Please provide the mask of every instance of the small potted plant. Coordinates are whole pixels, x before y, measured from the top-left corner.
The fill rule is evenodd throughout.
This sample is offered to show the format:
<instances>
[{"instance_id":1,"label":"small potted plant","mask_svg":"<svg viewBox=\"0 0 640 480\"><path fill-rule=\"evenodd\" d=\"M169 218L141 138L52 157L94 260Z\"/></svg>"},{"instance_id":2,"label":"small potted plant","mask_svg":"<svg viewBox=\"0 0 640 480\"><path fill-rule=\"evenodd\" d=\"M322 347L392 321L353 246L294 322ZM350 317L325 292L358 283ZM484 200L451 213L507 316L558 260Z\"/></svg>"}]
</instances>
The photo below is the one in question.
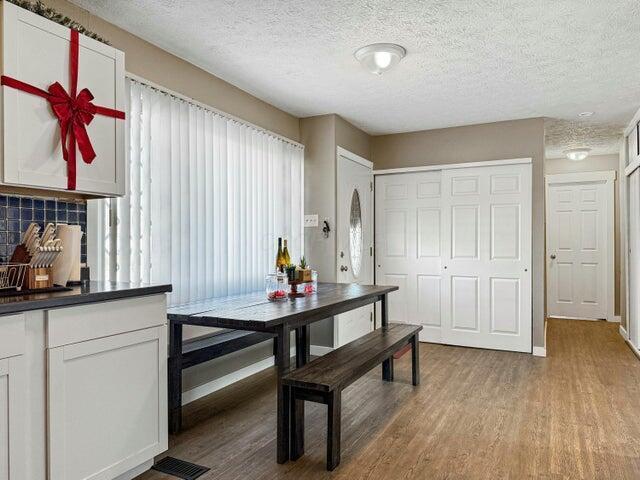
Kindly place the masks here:
<instances>
[{"instance_id":1,"label":"small potted plant","mask_svg":"<svg viewBox=\"0 0 640 480\"><path fill-rule=\"evenodd\" d=\"M294 264L290 264L285 267L285 271L288 278L289 282L293 282L297 281L296 272L297 268Z\"/></svg>"},{"instance_id":2,"label":"small potted plant","mask_svg":"<svg viewBox=\"0 0 640 480\"><path fill-rule=\"evenodd\" d=\"M300 260L299 265L296 270L296 278L298 282L303 283L310 282L312 279L311 270L307 263L304 255Z\"/></svg>"}]
</instances>

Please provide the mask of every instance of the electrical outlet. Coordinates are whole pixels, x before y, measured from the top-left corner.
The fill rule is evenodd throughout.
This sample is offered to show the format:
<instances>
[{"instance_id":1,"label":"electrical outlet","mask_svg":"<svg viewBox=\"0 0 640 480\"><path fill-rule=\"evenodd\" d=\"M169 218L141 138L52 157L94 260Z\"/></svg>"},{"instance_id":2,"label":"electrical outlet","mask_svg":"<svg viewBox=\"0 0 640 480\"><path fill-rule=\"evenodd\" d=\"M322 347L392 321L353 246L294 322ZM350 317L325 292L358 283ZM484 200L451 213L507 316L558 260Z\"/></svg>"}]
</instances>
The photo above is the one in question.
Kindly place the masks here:
<instances>
[{"instance_id":1,"label":"electrical outlet","mask_svg":"<svg viewBox=\"0 0 640 480\"><path fill-rule=\"evenodd\" d=\"M317 214L314 214L310 215L305 215L304 218L304 226L305 228L310 227L318 227L319 223L319 218Z\"/></svg>"}]
</instances>

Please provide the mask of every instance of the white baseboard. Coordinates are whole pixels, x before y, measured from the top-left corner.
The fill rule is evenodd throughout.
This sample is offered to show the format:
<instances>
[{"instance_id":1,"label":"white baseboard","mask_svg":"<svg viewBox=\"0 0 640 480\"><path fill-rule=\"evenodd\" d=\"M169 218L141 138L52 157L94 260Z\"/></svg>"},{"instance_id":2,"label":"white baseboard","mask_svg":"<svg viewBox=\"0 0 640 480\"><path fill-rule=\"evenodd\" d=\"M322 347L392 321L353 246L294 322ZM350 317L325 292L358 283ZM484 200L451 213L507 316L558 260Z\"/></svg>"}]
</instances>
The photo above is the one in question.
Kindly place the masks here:
<instances>
[{"instance_id":1,"label":"white baseboard","mask_svg":"<svg viewBox=\"0 0 640 480\"><path fill-rule=\"evenodd\" d=\"M628 340L628 336L627 332L623 326L621 324L619 327L619 332L622 337L626 340Z\"/></svg>"},{"instance_id":2,"label":"white baseboard","mask_svg":"<svg viewBox=\"0 0 640 480\"><path fill-rule=\"evenodd\" d=\"M546 357L547 333L548 321L549 320L545 319L544 326L544 345L543 347L533 346L532 353L535 356L542 357Z\"/></svg>"},{"instance_id":3,"label":"white baseboard","mask_svg":"<svg viewBox=\"0 0 640 480\"><path fill-rule=\"evenodd\" d=\"M607 319L608 322L613 323L621 323L621 316L617 315L614 315L614 316Z\"/></svg>"},{"instance_id":4,"label":"white baseboard","mask_svg":"<svg viewBox=\"0 0 640 480\"><path fill-rule=\"evenodd\" d=\"M540 347L534 346L533 349L532 354L535 356L542 357L546 357L546 347Z\"/></svg>"},{"instance_id":5,"label":"white baseboard","mask_svg":"<svg viewBox=\"0 0 640 480\"><path fill-rule=\"evenodd\" d=\"M222 389L237 382L271 367L275 364L275 357L271 356L223 376L184 392L182 396L182 405L185 405L205 396ZM310 355L321 356L334 349L327 347L311 345L310 350ZM295 348L291 348L291 355L295 356Z\"/></svg>"},{"instance_id":6,"label":"white baseboard","mask_svg":"<svg viewBox=\"0 0 640 480\"><path fill-rule=\"evenodd\" d=\"M148 470L152 467L154 463L153 458L135 468L128 471L118 476L113 480L131 480L137 477Z\"/></svg>"},{"instance_id":7,"label":"white baseboard","mask_svg":"<svg viewBox=\"0 0 640 480\"><path fill-rule=\"evenodd\" d=\"M333 349L334 348L330 347L315 345L311 345L310 350L310 354L314 356L322 356L332 351Z\"/></svg>"},{"instance_id":8,"label":"white baseboard","mask_svg":"<svg viewBox=\"0 0 640 480\"><path fill-rule=\"evenodd\" d=\"M630 340L627 331L620 324L619 331L620 335L621 335L627 344L636 356L640 359L640 351Z\"/></svg>"}]
</instances>

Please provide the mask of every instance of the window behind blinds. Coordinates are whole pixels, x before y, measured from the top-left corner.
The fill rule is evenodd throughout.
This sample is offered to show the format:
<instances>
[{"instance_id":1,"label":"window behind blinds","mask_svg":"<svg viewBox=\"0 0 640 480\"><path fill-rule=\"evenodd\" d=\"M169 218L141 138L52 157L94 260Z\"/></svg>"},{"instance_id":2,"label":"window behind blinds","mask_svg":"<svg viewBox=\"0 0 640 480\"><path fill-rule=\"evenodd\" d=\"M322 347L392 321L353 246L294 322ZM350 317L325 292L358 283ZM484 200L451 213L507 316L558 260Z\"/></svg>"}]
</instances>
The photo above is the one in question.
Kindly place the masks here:
<instances>
[{"instance_id":1,"label":"window behind blinds","mask_svg":"<svg viewBox=\"0 0 640 480\"><path fill-rule=\"evenodd\" d=\"M206 298L263 289L265 274L272 270L275 260L277 236L288 238L292 259L297 260L303 250L303 147L253 126L133 80L126 80L129 97L128 120L128 192L126 197L102 201L92 209L98 219L97 252L104 252L95 263L106 280L170 283L174 286L168 302L174 305Z\"/></svg>"}]
</instances>

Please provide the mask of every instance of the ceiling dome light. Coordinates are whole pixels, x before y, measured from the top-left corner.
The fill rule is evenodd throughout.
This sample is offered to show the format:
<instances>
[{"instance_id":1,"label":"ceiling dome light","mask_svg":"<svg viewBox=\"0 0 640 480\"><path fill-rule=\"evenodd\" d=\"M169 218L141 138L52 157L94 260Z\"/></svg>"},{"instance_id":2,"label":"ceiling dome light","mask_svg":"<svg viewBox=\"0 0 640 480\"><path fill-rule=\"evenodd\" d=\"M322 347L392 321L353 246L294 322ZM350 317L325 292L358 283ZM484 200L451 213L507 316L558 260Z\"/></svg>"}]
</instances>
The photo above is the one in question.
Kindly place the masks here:
<instances>
[{"instance_id":1,"label":"ceiling dome light","mask_svg":"<svg viewBox=\"0 0 640 480\"><path fill-rule=\"evenodd\" d=\"M564 153L569 160L576 161L581 161L587 158L591 150L592 149L586 148L577 148L573 149L567 150Z\"/></svg>"},{"instance_id":2,"label":"ceiling dome light","mask_svg":"<svg viewBox=\"0 0 640 480\"><path fill-rule=\"evenodd\" d=\"M578 114L579 117L589 117L593 116L595 112L591 111L585 111Z\"/></svg>"},{"instance_id":3,"label":"ceiling dome light","mask_svg":"<svg viewBox=\"0 0 640 480\"><path fill-rule=\"evenodd\" d=\"M402 46L388 43L376 43L358 49L354 54L356 59L368 70L374 74L379 75L392 68L406 55L406 50Z\"/></svg>"}]
</instances>

